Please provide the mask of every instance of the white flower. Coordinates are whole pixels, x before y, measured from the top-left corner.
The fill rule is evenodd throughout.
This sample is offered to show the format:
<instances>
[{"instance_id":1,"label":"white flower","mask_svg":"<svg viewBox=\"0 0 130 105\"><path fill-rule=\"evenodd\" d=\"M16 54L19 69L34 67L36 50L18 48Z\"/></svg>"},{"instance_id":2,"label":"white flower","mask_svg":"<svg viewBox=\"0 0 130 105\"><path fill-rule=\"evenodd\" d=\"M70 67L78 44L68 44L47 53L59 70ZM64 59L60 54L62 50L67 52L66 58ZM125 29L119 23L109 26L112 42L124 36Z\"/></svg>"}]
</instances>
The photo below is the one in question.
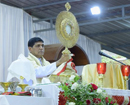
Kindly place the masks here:
<instances>
[{"instance_id":1,"label":"white flower","mask_svg":"<svg viewBox=\"0 0 130 105\"><path fill-rule=\"evenodd\" d=\"M102 91L99 87L97 90L97 93L101 93Z\"/></svg>"},{"instance_id":2,"label":"white flower","mask_svg":"<svg viewBox=\"0 0 130 105\"><path fill-rule=\"evenodd\" d=\"M71 91L72 90L74 89L75 91L78 86L78 83L75 82L71 87Z\"/></svg>"},{"instance_id":3,"label":"white flower","mask_svg":"<svg viewBox=\"0 0 130 105\"><path fill-rule=\"evenodd\" d=\"M68 79L71 81L74 81L75 75L71 75L72 76Z\"/></svg>"},{"instance_id":4,"label":"white flower","mask_svg":"<svg viewBox=\"0 0 130 105\"><path fill-rule=\"evenodd\" d=\"M69 102L69 105L75 105L75 103L73 102Z\"/></svg>"}]
</instances>

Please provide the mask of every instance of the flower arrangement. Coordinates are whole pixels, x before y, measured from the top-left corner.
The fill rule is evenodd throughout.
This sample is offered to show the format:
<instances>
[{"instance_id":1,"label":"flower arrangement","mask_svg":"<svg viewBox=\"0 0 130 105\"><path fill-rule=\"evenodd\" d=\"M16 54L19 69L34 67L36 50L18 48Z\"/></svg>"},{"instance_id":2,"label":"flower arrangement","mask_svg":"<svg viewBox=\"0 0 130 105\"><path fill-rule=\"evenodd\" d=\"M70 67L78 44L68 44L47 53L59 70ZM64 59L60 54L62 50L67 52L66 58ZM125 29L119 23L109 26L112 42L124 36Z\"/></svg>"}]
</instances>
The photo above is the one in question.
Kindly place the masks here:
<instances>
[{"instance_id":1,"label":"flower arrangement","mask_svg":"<svg viewBox=\"0 0 130 105\"><path fill-rule=\"evenodd\" d=\"M72 105L72 103L75 103L75 105L117 105L116 101L109 97L108 96L106 92L97 86L95 84L91 83L87 85L88 84L83 85L83 84L79 82L80 77L78 76L76 76L72 75L69 79L69 80L64 83L60 83L62 84L59 86L63 91L65 93L63 93L67 100L67 103L66 104L71 102L71 104Z\"/></svg>"}]
</instances>

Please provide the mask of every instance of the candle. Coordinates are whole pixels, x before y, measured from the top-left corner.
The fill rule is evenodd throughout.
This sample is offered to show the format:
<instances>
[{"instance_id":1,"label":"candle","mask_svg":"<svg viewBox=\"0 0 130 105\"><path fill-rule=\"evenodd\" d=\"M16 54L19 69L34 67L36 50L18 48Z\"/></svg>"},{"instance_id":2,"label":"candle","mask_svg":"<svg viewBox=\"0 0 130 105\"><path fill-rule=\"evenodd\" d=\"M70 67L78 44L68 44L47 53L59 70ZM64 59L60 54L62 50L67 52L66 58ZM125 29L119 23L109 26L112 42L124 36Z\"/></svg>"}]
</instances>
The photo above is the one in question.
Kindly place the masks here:
<instances>
[{"instance_id":1,"label":"candle","mask_svg":"<svg viewBox=\"0 0 130 105\"><path fill-rule=\"evenodd\" d=\"M106 70L106 63L97 63L97 70L98 74L105 74Z\"/></svg>"},{"instance_id":2,"label":"candle","mask_svg":"<svg viewBox=\"0 0 130 105\"><path fill-rule=\"evenodd\" d=\"M125 76L129 76L130 70L128 65L122 65L121 67L122 75Z\"/></svg>"}]
</instances>

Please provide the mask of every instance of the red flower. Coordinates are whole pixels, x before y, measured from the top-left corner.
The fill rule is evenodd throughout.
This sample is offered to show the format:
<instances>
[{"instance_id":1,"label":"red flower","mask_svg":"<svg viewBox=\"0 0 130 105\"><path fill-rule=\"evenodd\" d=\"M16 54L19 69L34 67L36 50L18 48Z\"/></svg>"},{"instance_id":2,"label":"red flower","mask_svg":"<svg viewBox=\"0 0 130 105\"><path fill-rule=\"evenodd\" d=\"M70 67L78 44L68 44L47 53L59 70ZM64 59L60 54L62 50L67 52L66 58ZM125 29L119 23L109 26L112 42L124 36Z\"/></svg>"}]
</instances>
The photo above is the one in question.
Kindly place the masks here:
<instances>
[{"instance_id":1,"label":"red flower","mask_svg":"<svg viewBox=\"0 0 130 105\"><path fill-rule=\"evenodd\" d=\"M86 100L86 104L89 105L90 105L91 101L90 100Z\"/></svg>"},{"instance_id":2,"label":"red flower","mask_svg":"<svg viewBox=\"0 0 130 105\"><path fill-rule=\"evenodd\" d=\"M97 90L98 86L96 86L96 85L91 83L93 89L96 90Z\"/></svg>"},{"instance_id":3,"label":"red flower","mask_svg":"<svg viewBox=\"0 0 130 105\"><path fill-rule=\"evenodd\" d=\"M67 86L70 84L66 83L64 84Z\"/></svg>"},{"instance_id":4,"label":"red flower","mask_svg":"<svg viewBox=\"0 0 130 105\"><path fill-rule=\"evenodd\" d=\"M106 103L110 102L108 101L108 97L105 98Z\"/></svg>"},{"instance_id":5,"label":"red flower","mask_svg":"<svg viewBox=\"0 0 130 105\"><path fill-rule=\"evenodd\" d=\"M60 91L59 96L59 104L57 105L65 105L67 101L68 98L62 94L64 94L65 93Z\"/></svg>"},{"instance_id":6,"label":"red flower","mask_svg":"<svg viewBox=\"0 0 130 105\"><path fill-rule=\"evenodd\" d=\"M110 104L113 104L113 101L111 101Z\"/></svg>"},{"instance_id":7,"label":"red flower","mask_svg":"<svg viewBox=\"0 0 130 105\"><path fill-rule=\"evenodd\" d=\"M94 98L93 101L94 103L99 104L101 101L101 99L99 98Z\"/></svg>"}]
</instances>

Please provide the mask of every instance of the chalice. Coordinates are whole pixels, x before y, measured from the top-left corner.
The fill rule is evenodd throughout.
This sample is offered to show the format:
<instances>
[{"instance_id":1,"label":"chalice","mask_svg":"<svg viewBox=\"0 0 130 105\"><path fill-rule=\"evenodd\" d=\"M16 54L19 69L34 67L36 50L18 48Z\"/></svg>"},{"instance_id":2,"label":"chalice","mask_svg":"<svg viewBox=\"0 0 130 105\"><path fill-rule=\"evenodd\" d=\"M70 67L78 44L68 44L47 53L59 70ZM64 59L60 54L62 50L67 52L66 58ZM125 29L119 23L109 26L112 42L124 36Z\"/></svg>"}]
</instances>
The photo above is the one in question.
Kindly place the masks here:
<instances>
[{"instance_id":1,"label":"chalice","mask_svg":"<svg viewBox=\"0 0 130 105\"><path fill-rule=\"evenodd\" d=\"M124 85L125 91L127 89L126 84L126 83L128 79L129 73L130 75L130 70L128 65L121 65L121 69L124 81Z\"/></svg>"},{"instance_id":2,"label":"chalice","mask_svg":"<svg viewBox=\"0 0 130 105\"><path fill-rule=\"evenodd\" d=\"M103 85L103 78L106 71L106 63L97 63L97 70L99 77L98 75L99 81L99 85L102 89Z\"/></svg>"},{"instance_id":3,"label":"chalice","mask_svg":"<svg viewBox=\"0 0 130 105\"><path fill-rule=\"evenodd\" d=\"M1 86L4 88L4 92L8 92L8 88L11 83L12 82L0 82Z\"/></svg>"},{"instance_id":4,"label":"chalice","mask_svg":"<svg viewBox=\"0 0 130 105\"><path fill-rule=\"evenodd\" d=\"M23 92L25 91L25 87L29 85L28 84L24 84L23 81L24 77L22 76L20 76L21 81L19 85L17 86L20 86L22 90L20 91Z\"/></svg>"},{"instance_id":5,"label":"chalice","mask_svg":"<svg viewBox=\"0 0 130 105\"><path fill-rule=\"evenodd\" d=\"M21 92L25 92L25 87L29 85L27 84L20 84L17 86L20 86L22 90L21 91Z\"/></svg>"}]
</instances>

